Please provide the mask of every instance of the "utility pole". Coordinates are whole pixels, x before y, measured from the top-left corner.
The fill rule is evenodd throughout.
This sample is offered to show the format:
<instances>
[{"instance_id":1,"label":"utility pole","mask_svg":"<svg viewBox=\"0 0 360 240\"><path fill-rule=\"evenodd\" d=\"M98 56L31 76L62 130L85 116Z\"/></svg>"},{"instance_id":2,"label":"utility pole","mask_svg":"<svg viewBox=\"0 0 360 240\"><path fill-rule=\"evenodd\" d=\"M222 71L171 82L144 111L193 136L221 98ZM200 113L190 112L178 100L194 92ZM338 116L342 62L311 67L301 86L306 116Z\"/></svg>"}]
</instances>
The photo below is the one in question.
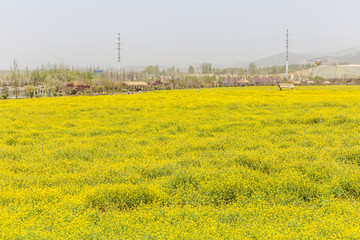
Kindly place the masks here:
<instances>
[{"instance_id":1,"label":"utility pole","mask_svg":"<svg viewBox=\"0 0 360 240\"><path fill-rule=\"evenodd\" d=\"M286 81L288 81L288 28L286 31Z\"/></svg>"},{"instance_id":2,"label":"utility pole","mask_svg":"<svg viewBox=\"0 0 360 240\"><path fill-rule=\"evenodd\" d=\"M117 80L120 81L120 76L121 72L120 67L120 33L118 33L118 44L117 42L118 48L118 69L117 76Z\"/></svg>"}]
</instances>

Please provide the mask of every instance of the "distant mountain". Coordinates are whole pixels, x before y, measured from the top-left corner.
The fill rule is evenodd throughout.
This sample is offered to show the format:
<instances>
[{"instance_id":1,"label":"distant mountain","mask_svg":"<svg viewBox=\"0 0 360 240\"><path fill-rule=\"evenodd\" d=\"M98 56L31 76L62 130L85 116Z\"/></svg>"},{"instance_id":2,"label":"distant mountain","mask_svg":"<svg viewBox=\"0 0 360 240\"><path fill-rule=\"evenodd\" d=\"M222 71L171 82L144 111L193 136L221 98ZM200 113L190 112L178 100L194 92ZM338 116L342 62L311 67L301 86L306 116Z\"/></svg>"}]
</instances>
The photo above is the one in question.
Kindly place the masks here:
<instances>
[{"instance_id":1,"label":"distant mountain","mask_svg":"<svg viewBox=\"0 0 360 240\"><path fill-rule=\"evenodd\" d=\"M289 64L300 64L313 63L316 59L320 59L322 62L322 64L328 65L340 63L360 64L360 48L355 47L353 48L346 49L333 52L323 53L305 53L301 54L293 53L289 53ZM277 65L285 65L285 61L286 57L285 53L281 53L275 55L260 59L255 61L255 64L259 67L267 67Z\"/></svg>"},{"instance_id":2,"label":"distant mountain","mask_svg":"<svg viewBox=\"0 0 360 240\"><path fill-rule=\"evenodd\" d=\"M255 64L259 67L265 67L277 65L285 65L286 53L281 53L272 56L260 59L255 61ZM308 59L314 58L312 57L315 55L311 54L298 54L289 52L289 64L295 64L306 63Z\"/></svg>"},{"instance_id":3,"label":"distant mountain","mask_svg":"<svg viewBox=\"0 0 360 240\"><path fill-rule=\"evenodd\" d=\"M360 64L360 48L356 47L325 53L316 52L306 53L297 53L289 52L289 64L301 64L314 63L317 59L321 59L322 65L329 65L341 63ZM285 52L256 60L254 62L258 67L262 67L281 66L285 65L285 61L286 57ZM222 65L218 64L212 66L214 67L219 68L232 68L238 67L247 68L250 62L245 61L243 62L239 62L235 64L228 64ZM188 70L189 65L194 66L196 71L201 71L200 67L202 63L189 63L185 64L175 65L175 68L185 72ZM128 66L124 68L127 71L143 71L147 66ZM170 65L168 66L163 65L158 67L161 69L167 69L171 67Z\"/></svg>"},{"instance_id":4,"label":"distant mountain","mask_svg":"<svg viewBox=\"0 0 360 240\"><path fill-rule=\"evenodd\" d=\"M337 57L342 57L347 55L351 55L360 51L360 48L356 47L351 48L347 49L346 49L333 52L327 53L327 55Z\"/></svg>"}]
</instances>

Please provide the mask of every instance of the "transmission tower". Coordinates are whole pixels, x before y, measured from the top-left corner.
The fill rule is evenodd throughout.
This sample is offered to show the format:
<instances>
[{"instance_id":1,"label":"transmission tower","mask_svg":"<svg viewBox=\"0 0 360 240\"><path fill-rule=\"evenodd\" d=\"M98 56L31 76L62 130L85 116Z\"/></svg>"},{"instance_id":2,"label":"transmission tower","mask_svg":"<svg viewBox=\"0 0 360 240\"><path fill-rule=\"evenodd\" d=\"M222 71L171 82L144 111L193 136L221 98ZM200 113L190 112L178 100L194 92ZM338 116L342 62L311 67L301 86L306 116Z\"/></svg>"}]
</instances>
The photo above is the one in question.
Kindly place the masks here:
<instances>
[{"instance_id":1,"label":"transmission tower","mask_svg":"<svg viewBox=\"0 0 360 240\"><path fill-rule=\"evenodd\" d=\"M288 81L288 28L286 31L286 81Z\"/></svg>"},{"instance_id":2,"label":"transmission tower","mask_svg":"<svg viewBox=\"0 0 360 240\"><path fill-rule=\"evenodd\" d=\"M118 47L117 49L118 51L118 69L117 76L117 80L120 81L120 76L121 78L120 73L121 75L120 61L121 57L120 59L120 38L121 40L120 35L120 33L118 33L118 39L117 37L118 41L117 43Z\"/></svg>"}]
</instances>

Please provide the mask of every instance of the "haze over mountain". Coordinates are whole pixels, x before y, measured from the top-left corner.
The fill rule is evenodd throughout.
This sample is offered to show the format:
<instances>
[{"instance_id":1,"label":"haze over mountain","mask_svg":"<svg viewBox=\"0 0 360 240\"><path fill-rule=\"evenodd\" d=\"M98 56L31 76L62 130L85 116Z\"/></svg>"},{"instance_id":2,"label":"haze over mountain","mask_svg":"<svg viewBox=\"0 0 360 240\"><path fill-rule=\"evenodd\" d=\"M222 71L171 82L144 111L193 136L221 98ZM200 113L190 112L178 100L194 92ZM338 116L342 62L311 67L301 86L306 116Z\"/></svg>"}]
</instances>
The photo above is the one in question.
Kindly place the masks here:
<instances>
[{"instance_id":1,"label":"haze over mountain","mask_svg":"<svg viewBox=\"0 0 360 240\"><path fill-rule=\"evenodd\" d=\"M343 63L350 64L360 64L360 47L353 47L351 48L345 49L329 52L325 52L297 53L289 52L289 64L303 64L312 63L319 59L320 59L323 65L339 64ZM285 65L286 53L285 52L266 57L253 61L258 67L263 67L280 66ZM201 62L197 63L187 63L175 65L174 67L183 71L187 71L190 65L194 66L196 71L201 71ZM240 63L225 65L220 65L214 64L213 67L223 68L238 67L247 68L251 61L245 61ZM145 66L129 66L125 67L125 70L142 71L147 67ZM161 69L166 69L172 67L171 65L162 65L158 67Z\"/></svg>"},{"instance_id":2,"label":"haze over mountain","mask_svg":"<svg viewBox=\"0 0 360 240\"><path fill-rule=\"evenodd\" d=\"M298 53L289 52L289 64L301 64L314 63L318 59L322 61L322 65L342 64L360 64L360 47L353 47L350 48L328 52L320 52ZM235 64L223 65L218 65L214 64L214 67L224 68L239 67L246 68L249 66L250 62L254 62L258 67L263 67L280 66L285 65L286 54L287 53L283 52L278 54L258 59L254 61L248 61L240 62ZM176 65L175 67L183 71L186 71L189 65L195 66L199 71L201 63L187 63L189 64ZM131 67L128 69L145 69L145 66L141 67ZM161 68L167 68L172 66L158 66Z\"/></svg>"},{"instance_id":3,"label":"haze over mountain","mask_svg":"<svg viewBox=\"0 0 360 240\"><path fill-rule=\"evenodd\" d=\"M340 64L342 63L351 64L360 64L360 47L353 47L350 48L328 52L319 52L301 53L297 53L289 52L289 64L302 64L313 63L318 59L322 61L322 65ZM253 61L258 67L263 67L280 66L285 65L286 52L281 53L266 57ZM251 61L245 61L240 63L225 65L218 65L214 64L214 67L224 68L237 67L247 68ZM201 63L188 63L186 64L176 65L175 67L183 71L187 70L189 65L194 66L199 72ZM138 70L145 69L145 66L134 66L126 68L129 69ZM168 68L172 66L158 66L162 69Z\"/></svg>"},{"instance_id":4,"label":"haze over mountain","mask_svg":"<svg viewBox=\"0 0 360 240\"><path fill-rule=\"evenodd\" d=\"M356 64L360 64L360 48L356 47L352 47L354 48L350 48L332 52L318 53L320 52L304 53L297 53L289 52L289 64L302 64L311 63L318 59L322 60L322 64L336 64L343 63ZM254 63L259 67L265 67L277 65L285 65L286 53L285 52L256 60Z\"/></svg>"}]
</instances>

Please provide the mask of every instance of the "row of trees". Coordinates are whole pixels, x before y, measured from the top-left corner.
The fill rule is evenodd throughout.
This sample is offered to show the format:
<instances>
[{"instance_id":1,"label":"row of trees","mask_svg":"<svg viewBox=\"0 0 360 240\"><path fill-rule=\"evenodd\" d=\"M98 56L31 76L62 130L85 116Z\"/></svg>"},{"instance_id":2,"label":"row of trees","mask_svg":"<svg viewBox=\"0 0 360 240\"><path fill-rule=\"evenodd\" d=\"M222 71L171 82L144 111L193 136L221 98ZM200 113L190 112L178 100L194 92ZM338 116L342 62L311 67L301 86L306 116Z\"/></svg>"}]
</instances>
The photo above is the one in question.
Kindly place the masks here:
<instances>
[{"instance_id":1,"label":"row of trees","mask_svg":"<svg viewBox=\"0 0 360 240\"><path fill-rule=\"evenodd\" d=\"M15 60L10 73L2 77L1 85L6 86L21 87L29 85L35 86L44 85L55 87L59 90L65 87L70 83L81 85L98 86L102 86L106 89L112 88L119 79L122 81L152 81L161 80L169 81L180 80L185 82L191 80L195 80L194 76L187 76L195 73L195 68L190 65L187 73L181 72L180 70L173 67L166 69L160 70L159 66L148 65L142 72L128 71L123 71L120 77L115 71L106 71L101 74L98 73L95 68L79 69L72 68L61 65L55 65L44 67L31 71L28 70L20 71L17 63ZM256 75L279 74L285 72L285 66L277 66L262 68L258 68L255 63L250 63L248 68L225 68L223 69L215 68L209 63L203 63L201 66L201 72L205 74L214 74L211 76L205 76L199 77L204 81L211 81L220 80L219 76L224 75L232 76L233 75L247 75L247 78ZM290 65L290 71L295 71L310 68L312 65ZM219 75L218 78L214 75ZM158 78L162 76L165 78Z\"/></svg>"},{"instance_id":2,"label":"row of trees","mask_svg":"<svg viewBox=\"0 0 360 240\"><path fill-rule=\"evenodd\" d=\"M45 86L55 92L58 92L66 94L73 94L79 91L85 92L91 89L94 91L112 89L118 89L120 84L116 81L117 75L109 71L107 74L99 74L94 68L78 69L68 67L61 65L54 65L37 69L32 71L28 70L22 71L18 69L18 64L15 60L9 73L4 75L0 76L0 83L1 87L11 87L16 89L18 88L25 87L29 90L39 86Z\"/></svg>"},{"instance_id":3,"label":"row of trees","mask_svg":"<svg viewBox=\"0 0 360 240\"><path fill-rule=\"evenodd\" d=\"M80 92L98 92L121 91L124 87L123 81L144 81L154 88L159 88L163 89L201 87L217 85L226 78L243 76L253 84L263 85L283 80L283 73L285 73L285 66L257 67L255 63L250 63L248 68L215 68L209 63L204 63L196 68L190 65L187 72L182 72L174 67L166 69L162 69L158 66L149 65L142 72L128 71L123 71L119 77L116 71L104 71L100 73L97 68L76 69L61 65L54 65L37 69L31 71L27 70L23 71L19 70L18 63L14 61L11 71L7 74L0 77L0 85L3 87L9 86L17 88L24 87L31 89L43 85L55 91L53 92L68 94L76 94ZM289 66L290 72L311 68L312 64L301 65L295 64ZM320 83L324 79L313 78L306 76L299 81L306 79L312 80L316 83ZM201 68L202 75L193 74L198 73ZM356 83L348 81L345 83Z\"/></svg>"},{"instance_id":4,"label":"row of trees","mask_svg":"<svg viewBox=\"0 0 360 240\"><path fill-rule=\"evenodd\" d=\"M213 67L211 63L203 63L196 70L194 66L190 65L186 73L191 74L195 74L193 73L199 72L203 74L208 74L212 73L217 74L239 74L237 75L247 74L251 75L258 74L280 74L285 73L286 69L285 65L281 66L261 67L257 67L255 63L250 63L248 68L235 68L237 67L229 68L217 68ZM148 65L142 73L150 75L154 75L156 76L173 74L175 73L179 74L182 72L178 69L175 69L174 67L167 69L160 70L158 65L152 66L154 65ZM289 73L295 72L301 70L312 68L314 66L311 64L290 64L289 67Z\"/></svg>"}]
</instances>

